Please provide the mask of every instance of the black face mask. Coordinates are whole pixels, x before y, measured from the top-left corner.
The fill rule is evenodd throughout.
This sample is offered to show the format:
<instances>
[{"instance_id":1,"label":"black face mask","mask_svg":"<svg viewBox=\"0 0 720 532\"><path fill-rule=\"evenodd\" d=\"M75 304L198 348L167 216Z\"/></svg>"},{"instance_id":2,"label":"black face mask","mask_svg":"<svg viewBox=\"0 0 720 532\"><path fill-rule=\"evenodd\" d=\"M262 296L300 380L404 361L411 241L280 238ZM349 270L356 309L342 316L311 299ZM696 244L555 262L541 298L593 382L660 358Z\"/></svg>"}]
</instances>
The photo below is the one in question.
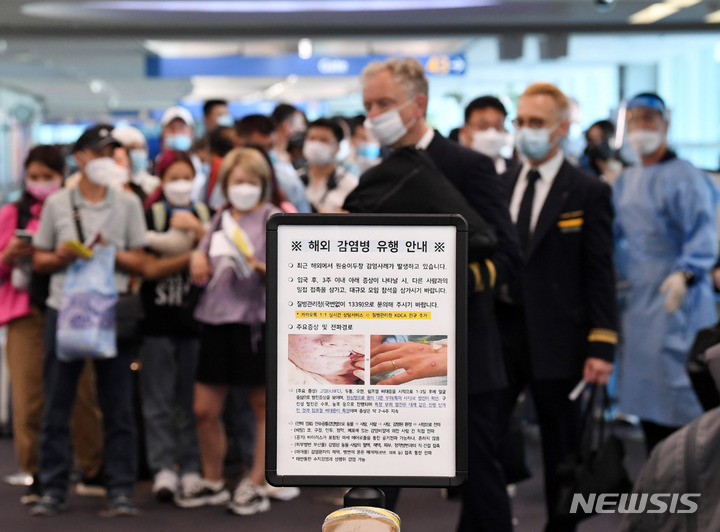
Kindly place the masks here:
<instances>
[{"instance_id":1,"label":"black face mask","mask_svg":"<svg viewBox=\"0 0 720 532\"><path fill-rule=\"evenodd\" d=\"M612 158L612 150L607 142L602 142L602 143L585 149L585 154L587 155L590 165L596 174L600 175L602 173L596 161L606 161Z\"/></svg>"}]
</instances>

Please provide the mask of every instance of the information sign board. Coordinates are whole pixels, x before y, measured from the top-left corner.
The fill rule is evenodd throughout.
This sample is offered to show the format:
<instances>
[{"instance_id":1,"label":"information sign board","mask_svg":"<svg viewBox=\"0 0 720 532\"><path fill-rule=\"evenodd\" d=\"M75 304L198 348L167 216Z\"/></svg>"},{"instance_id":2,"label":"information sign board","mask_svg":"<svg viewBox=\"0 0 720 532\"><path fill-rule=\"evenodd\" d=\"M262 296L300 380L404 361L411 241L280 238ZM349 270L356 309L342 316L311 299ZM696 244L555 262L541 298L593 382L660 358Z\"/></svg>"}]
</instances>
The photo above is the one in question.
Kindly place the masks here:
<instances>
[{"instance_id":1,"label":"information sign board","mask_svg":"<svg viewBox=\"0 0 720 532\"><path fill-rule=\"evenodd\" d=\"M460 215L385 215L323 214L319 215L275 215L268 222L267 250L268 300L268 362L267 477L275 485L391 486L457 486L466 477L466 370L467 224Z\"/></svg>"}]
</instances>

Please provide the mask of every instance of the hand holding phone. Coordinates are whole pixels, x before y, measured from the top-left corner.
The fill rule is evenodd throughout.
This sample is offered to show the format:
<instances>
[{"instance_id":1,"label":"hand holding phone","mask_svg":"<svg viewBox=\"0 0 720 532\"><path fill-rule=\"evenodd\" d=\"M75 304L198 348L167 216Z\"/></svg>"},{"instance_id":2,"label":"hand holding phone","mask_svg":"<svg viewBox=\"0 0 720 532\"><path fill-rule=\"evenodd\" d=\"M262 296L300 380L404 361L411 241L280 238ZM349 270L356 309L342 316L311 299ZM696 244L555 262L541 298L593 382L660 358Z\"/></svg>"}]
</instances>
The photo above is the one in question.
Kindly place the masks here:
<instances>
[{"instance_id":1,"label":"hand holding phone","mask_svg":"<svg viewBox=\"0 0 720 532\"><path fill-rule=\"evenodd\" d=\"M15 232L15 236L21 240L25 242L31 243L33 238L33 234L26 230L22 229L16 229Z\"/></svg>"}]
</instances>

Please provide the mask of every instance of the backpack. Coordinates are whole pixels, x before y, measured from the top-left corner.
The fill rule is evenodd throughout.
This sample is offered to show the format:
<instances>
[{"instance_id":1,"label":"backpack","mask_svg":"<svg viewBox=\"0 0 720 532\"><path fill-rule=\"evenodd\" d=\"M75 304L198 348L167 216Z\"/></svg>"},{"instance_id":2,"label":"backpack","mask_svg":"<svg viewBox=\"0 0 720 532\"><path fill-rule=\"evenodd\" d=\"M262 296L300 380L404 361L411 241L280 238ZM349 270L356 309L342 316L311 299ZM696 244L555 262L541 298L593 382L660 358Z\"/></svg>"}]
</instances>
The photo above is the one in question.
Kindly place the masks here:
<instances>
[{"instance_id":1,"label":"backpack","mask_svg":"<svg viewBox=\"0 0 720 532\"><path fill-rule=\"evenodd\" d=\"M670 507L676 493L679 499L672 511L653 513L658 511L658 507L648 500L643 513L625 513L619 530L626 532L700 532L720 530L720 478L717 473L720 466L720 455L717 451L720 446L720 407L708 412L668 437L657 445L640 473L633 490L634 494L663 494L662 502Z\"/></svg>"},{"instance_id":2,"label":"backpack","mask_svg":"<svg viewBox=\"0 0 720 532\"><path fill-rule=\"evenodd\" d=\"M166 204L162 200L151 204L151 210L153 219L154 231L162 232L167 228L168 212ZM206 204L199 202L195 202L192 206L193 213L205 224L209 223L211 219L210 210Z\"/></svg>"}]
</instances>

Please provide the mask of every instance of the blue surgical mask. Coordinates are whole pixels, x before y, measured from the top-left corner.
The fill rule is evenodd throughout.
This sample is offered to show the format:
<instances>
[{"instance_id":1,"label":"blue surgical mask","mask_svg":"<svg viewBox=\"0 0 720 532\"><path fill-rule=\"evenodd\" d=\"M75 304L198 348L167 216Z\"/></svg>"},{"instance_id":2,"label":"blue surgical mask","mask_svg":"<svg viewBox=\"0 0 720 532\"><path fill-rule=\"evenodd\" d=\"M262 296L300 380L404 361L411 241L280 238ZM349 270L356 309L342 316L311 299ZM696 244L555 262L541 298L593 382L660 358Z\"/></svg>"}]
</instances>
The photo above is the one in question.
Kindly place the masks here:
<instances>
[{"instance_id":1,"label":"blue surgical mask","mask_svg":"<svg viewBox=\"0 0 720 532\"><path fill-rule=\"evenodd\" d=\"M525 127L521 127L515 133L515 140L516 148L529 159L532 161L538 161L543 159L551 150L553 146L550 142L550 133L556 128L542 128L536 129Z\"/></svg>"},{"instance_id":2,"label":"blue surgical mask","mask_svg":"<svg viewBox=\"0 0 720 532\"><path fill-rule=\"evenodd\" d=\"M357 156L362 158L369 159L375 159L380 157L380 145L375 143L362 143L357 146L356 151Z\"/></svg>"},{"instance_id":3,"label":"blue surgical mask","mask_svg":"<svg viewBox=\"0 0 720 532\"><path fill-rule=\"evenodd\" d=\"M130 161L133 174L136 174L143 171L147 170L148 162L148 152L143 149L133 149L129 151Z\"/></svg>"},{"instance_id":4,"label":"blue surgical mask","mask_svg":"<svg viewBox=\"0 0 720 532\"><path fill-rule=\"evenodd\" d=\"M166 149L181 151L187 151L191 148L192 144L192 140L189 135L179 134L175 134L171 135L166 135L164 143Z\"/></svg>"},{"instance_id":5,"label":"blue surgical mask","mask_svg":"<svg viewBox=\"0 0 720 532\"><path fill-rule=\"evenodd\" d=\"M235 122L233 116L229 114L225 114L218 117L217 122L217 126L226 127L234 127Z\"/></svg>"}]
</instances>

